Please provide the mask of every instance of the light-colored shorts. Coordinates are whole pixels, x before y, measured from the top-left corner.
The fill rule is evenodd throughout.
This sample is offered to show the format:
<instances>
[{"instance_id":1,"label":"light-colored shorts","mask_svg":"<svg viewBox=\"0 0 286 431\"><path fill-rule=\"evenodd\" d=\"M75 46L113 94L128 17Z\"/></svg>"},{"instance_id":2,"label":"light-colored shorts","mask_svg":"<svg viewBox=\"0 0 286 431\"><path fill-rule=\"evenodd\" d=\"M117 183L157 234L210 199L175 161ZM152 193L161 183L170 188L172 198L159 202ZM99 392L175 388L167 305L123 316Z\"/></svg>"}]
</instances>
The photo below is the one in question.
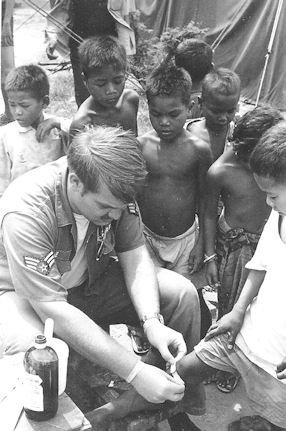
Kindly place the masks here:
<instances>
[{"instance_id":1,"label":"light-colored shorts","mask_svg":"<svg viewBox=\"0 0 286 431\"><path fill-rule=\"evenodd\" d=\"M146 226L144 226L144 234L147 248L154 263L157 266L169 269L187 277L189 277L189 256L198 238L198 223L196 219L194 223L185 233L173 238L162 236L153 232Z\"/></svg>"},{"instance_id":2,"label":"light-colored shorts","mask_svg":"<svg viewBox=\"0 0 286 431\"><path fill-rule=\"evenodd\" d=\"M199 359L208 365L219 370L226 371L236 374L240 374L243 380L248 397L250 405L258 414L277 426L285 428L286 424L286 385L249 360L236 344L232 350L227 349L228 340L227 335L223 334L212 339L206 342L202 340L195 348L195 352Z\"/></svg>"}]
</instances>

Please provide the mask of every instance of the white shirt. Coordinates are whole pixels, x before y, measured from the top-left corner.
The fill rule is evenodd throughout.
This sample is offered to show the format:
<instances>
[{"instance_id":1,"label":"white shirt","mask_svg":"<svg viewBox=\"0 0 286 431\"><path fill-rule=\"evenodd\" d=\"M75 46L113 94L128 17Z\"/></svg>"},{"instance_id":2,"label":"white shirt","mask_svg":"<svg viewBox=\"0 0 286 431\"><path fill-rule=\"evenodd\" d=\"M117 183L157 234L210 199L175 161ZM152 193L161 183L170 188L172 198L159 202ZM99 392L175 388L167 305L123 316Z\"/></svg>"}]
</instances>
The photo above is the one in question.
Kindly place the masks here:
<instances>
[{"instance_id":1,"label":"white shirt","mask_svg":"<svg viewBox=\"0 0 286 431\"><path fill-rule=\"evenodd\" d=\"M236 343L250 360L262 368L275 377L276 375L275 371L276 367L286 355L286 245L280 238L278 225L279 219L279 214L273 210L265 226L253 258L247 263L246 267L250 269L266 271L265 277L258 294L246 311L244 322L240 332L237 337ZM282 380L285 384L286 380Z\"/></svg>"},{"instance_id":2,"label":"white shirt","mask_svg":"<svg viewBox=\"0 0 286 431\"><path fill-rule=\"evenodd\" d=\"M63 286L67 289L81 285L85 281L87 277L87 261L85 251L85 247L84 242L87 231L89 224L89 220L84 217L84 216L73 213L76 222L77 230L77 241L76 252L71 262L71 270L63 274L61 280Z\"/></svg>"},{"instance_id":3,"label":"white shirt","mask_svg":"<svg viewBox=\"0 0 286 431\"><path fill-rule=\"evenodd\" d=\"M43 142L38 142L36 138L36 131L32 126L28 127L21 127L16 120L4 126L0 127L0 197L12 181L19 176L35 168L57 159L65 155L65 149L61 134L59 130L55 128L51 130L49 134L44 138ZM62 121L65 130L68 125L68 119L66 124ZM44 114L44 119L49 118L48 114Z\"/></svg>"}]
</instances>

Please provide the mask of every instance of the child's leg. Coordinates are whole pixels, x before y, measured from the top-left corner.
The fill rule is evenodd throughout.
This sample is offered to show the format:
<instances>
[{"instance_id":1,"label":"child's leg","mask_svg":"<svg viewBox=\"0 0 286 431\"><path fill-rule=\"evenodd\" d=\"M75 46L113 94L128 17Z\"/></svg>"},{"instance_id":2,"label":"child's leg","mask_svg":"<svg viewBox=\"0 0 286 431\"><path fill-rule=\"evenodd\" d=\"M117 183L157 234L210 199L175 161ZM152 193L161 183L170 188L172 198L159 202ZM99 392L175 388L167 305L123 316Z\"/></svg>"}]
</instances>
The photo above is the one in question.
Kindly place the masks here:
<instances>
[{"instance_id":1,"label":"child's leg","mask_svg":"<svg viewBox=\"0 0 286 431\"><path fill-rule=\"evenodd\" d=\"M182 401L185 410L191 414L199 415L203 414L203 410L201 406L201 401L200 397L204 397L204 393L202 394L198 391L200 382L205 378L207 374L213 372L213 368L205 364L192 352L177 363L177 370L179 374L186 382L186 390L184 399ZM97 409L96 408L88 418L91 419L94 426L99 424L101 425L106 424L107 428L113 420L117 420L137 411L148 410L155 410L160 408L160 404L154 404L147 401L132 388L131 390L124 392L121 396L109 403ZM195 404L198 403L198 409Z\"/></svg>"},{"instance_id":2,"label":"child's leg","mask_svg":"<svg viewBox=\"0 0 286 431\"><path fill-rule=\"evenodd\" d=\"M197 356L193 350L192 352L183 357L180 361L177 362L177 371L179 375L183 380L187 382L192 386L196 386L200 383L209 375L214 372L214 368L206 364L200 359Z\"/></svg>"}]
</instances>

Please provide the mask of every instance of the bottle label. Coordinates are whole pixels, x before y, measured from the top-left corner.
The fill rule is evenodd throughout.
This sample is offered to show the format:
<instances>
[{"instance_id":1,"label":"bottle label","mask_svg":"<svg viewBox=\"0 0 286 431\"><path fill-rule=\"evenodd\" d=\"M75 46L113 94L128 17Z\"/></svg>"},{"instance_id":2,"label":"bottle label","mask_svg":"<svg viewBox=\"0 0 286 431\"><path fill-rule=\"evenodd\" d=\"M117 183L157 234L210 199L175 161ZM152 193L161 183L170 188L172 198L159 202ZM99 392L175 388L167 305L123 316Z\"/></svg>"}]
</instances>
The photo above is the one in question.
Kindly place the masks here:
<instances>
[{"instance_id":1,"label":"bottle label","mask_svg":"<svg viewBox=\"0 0 286 431\"><path fill-rule=\"evenodd\" d=\"M24 408L34 411L43 412L44 410L44 405L43 388L41 384L42 380L38 375L30 374L26 372L23 379L23 398Z\"/></svg>"}]
</instances>

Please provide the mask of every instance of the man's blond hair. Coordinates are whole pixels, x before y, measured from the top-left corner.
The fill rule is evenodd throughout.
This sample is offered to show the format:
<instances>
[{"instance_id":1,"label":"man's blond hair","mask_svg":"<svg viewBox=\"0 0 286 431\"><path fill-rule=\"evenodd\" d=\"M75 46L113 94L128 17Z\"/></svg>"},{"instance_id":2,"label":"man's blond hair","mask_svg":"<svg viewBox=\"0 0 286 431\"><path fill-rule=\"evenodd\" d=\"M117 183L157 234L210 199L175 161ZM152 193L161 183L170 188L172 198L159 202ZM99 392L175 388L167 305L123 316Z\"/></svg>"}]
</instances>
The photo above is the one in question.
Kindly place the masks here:
<instances>
[{"instance_id":1,"label":"man's blond hair","mask_svg":"<svg viewBox=\"0 0 286 431\"><path fill-rule=\"evenodd\" d=\"M116 198L127 203L134 200L138 185L142 184L146 175L145 162L138 142L135 136L129 131L125 131L121 128L97 126L95 127L88 127L84 130L76 134L69 148L67 157L69 169L75 173L84 185L86 191L97 192L101 183L105 184Z\"/></svg>"}]
</instances>

